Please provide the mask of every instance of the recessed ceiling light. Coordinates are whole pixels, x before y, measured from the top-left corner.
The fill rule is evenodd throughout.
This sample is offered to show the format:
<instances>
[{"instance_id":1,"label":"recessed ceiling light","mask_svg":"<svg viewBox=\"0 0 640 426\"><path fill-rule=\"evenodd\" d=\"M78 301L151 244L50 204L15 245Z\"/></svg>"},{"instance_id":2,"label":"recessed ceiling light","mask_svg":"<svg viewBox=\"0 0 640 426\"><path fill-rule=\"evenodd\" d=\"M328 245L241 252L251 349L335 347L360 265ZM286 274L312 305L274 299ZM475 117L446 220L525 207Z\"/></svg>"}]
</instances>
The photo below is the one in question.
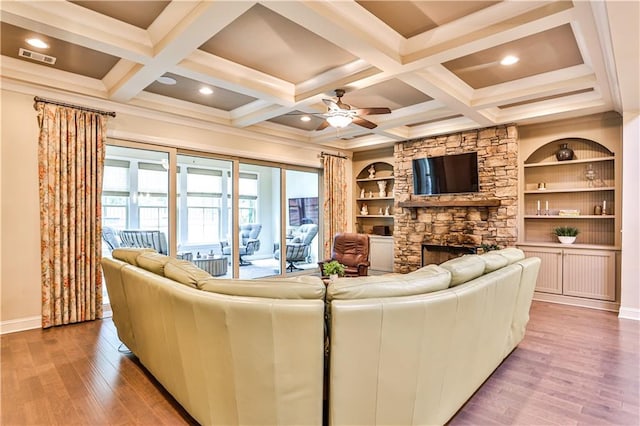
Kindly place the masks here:
<instances>
[{"instance_id":1,"label":"recessed ceiling light","mask_svg":"<svg viewBox=\"0 0 640 426\"><path fill-rule=\"evenodd\" d=\"M210 95L214 92L213 91L211 88L207 87L201 87L199 90L200 93L204 95Z\"/></svg>"},{"instance_id":2,"label":"recessed ceiling light","mask_svg":"<svg viewBox=\"0 0 640 426\"><path fill-rule=\"evenodd\" d=\"M511 55L506 55L500 62L500 64L506 66L512 65L518 62L519 60L519 58L515 56Z\"/></svg>"},{"instance_id":3,"label":"recessed ceiling light","mask_svg":"<svg viewBox=\"0 0 640 426\"><path fill-rule=\"evenodd\" d=\"M177 83L175 79L167 76L162 76L158 78L157 77L156 81L162 84L167 85L174 85Z\"/></svg>"},{"instance_id":4,"label":"recessed ceiling light","mask_svg":"<svg viewBox=\"0 0 640 426\"><path fill-rule=\"evenodd\" d=\"M27 43L32 47L44 49L49 48L48 44L42 40L37 38L31 38L26 40Z\"/></svg>"},{"instance_id":5,"label":"recessed ceiling light","mask_svg":"<svg viewBox=\"0 0 640 426\"><path fill-rule=\"evenodd\" d=\"M305 122L309 122L311 119L310 117L305 115L300 118L301 121Z\"/></svg>"}]
</instances>

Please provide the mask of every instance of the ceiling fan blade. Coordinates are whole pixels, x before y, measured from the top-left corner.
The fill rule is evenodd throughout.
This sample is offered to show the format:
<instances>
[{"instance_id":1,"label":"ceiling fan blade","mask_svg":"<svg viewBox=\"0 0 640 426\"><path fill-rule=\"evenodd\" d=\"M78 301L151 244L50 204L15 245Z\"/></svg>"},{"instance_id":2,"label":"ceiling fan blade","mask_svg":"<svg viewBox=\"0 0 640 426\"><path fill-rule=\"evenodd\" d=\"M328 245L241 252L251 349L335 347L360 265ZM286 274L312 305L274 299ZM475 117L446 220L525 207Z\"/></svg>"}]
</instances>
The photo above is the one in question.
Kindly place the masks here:
<instances>
[{"instance_id":1,"label":"ceiling fan blade","mask_svg":"<svg viewBox=\"0 0 640 426\"><path fill-rule=\"evenodd\" d=\"M373 129L377 127L377 124L376 124L361 117L355 117L352 122L352 123L369 129Z\"/></svg>"},{"instance_id":2,"label":"ceiling fan blade","mask_svg":"<svg viewBox=\"0 0 640 426\"><path fill-rule=\"evenodd\" d=\"M328 127L329 125L329 124L326 120L324 121L323 121L321 125L316 128L315 130L318 131L322 130Z\"/></svg>"},{"instance_id":3,"label":"ceiling fan blade","mask_svg":"<svg viewBox=\"0 0 640 426\"><path fill-rule=\"evenodd\" d=\"M333 100L329 99L323 99L322 101L325 103L330 111L336 111L341 109L339 105Z\"/></svg>"},{"instance_id":4,"label":"ceiling fan blade","mask_svg":"<svg viewBox=\"0 0 640 426\"><path fill-rule=\"evenodd\" d=\"M392 113L390 109L386 107L374 107L370 108L362 108L357 110L358 115L368 115L383 114L387 114Z\"/></svg>"}]
</instances>

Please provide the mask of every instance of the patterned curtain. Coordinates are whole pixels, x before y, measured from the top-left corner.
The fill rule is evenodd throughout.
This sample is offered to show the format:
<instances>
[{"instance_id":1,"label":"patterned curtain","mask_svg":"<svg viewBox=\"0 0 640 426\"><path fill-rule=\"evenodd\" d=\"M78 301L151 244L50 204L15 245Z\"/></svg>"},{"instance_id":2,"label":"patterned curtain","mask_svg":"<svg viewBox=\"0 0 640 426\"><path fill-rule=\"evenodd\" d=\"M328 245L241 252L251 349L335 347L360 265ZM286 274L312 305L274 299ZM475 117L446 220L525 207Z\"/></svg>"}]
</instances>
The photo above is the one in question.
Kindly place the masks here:
<instances>
[{"instance_id":1,"label":"patterned curtain","mask_svg":"<svg viewBox=\"0 0 640 426\"><path fill-rule=\"evenodd\" d=\"M101 192L105 149L103 142L106 132L106 117L101 114L36 101L40 131L38 159L41 241L42 328L97 319L102 317L102 277L100 265L101 253Z\"/></svg>"},{"instance_id":2,"label":"patterned curtain","mask_svg":"<svg viewBox=\"0 0 640 426\"><path fill-rule=\"evenodd\" d=\"M345 231L347 223L346 216L346 195L347 189L345 171L345 158L328 155L324 155L323 159L324 165L324 203L323 207L324 215L324 246L323 251L325 260L331 256L331 247L333 242L333 238L336 233Z\"/></svg>"}]
</instances>

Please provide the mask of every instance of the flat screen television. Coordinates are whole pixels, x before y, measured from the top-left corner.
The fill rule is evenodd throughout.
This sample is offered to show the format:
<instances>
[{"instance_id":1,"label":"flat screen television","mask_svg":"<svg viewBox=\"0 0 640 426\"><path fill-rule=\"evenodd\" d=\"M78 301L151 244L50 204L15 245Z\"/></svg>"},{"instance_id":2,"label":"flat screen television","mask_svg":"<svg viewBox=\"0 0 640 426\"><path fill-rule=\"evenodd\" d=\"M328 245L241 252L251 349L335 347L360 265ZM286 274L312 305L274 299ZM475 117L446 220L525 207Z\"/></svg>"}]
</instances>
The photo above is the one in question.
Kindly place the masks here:
<instances>
[{"instance_id":1,"label":"flat screen television","mask_svg":"<svg viewBox=\"0 0 640 426\"><path fill-rule=\"evenodd\" d=\"M478 177L478 171L477 152L470 152L468 153L422 158L413 160L413 172L414 194L419 195L431 195L479 192Z\"/></svg>"}]
</instances>

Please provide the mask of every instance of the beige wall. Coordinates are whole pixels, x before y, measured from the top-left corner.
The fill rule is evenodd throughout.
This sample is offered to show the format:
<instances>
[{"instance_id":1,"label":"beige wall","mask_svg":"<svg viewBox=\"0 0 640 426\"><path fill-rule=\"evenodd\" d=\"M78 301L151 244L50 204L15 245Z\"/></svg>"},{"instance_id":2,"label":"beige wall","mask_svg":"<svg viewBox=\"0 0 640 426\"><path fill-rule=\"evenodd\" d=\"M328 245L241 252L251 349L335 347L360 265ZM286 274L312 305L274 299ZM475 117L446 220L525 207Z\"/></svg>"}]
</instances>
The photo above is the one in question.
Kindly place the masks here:
<instances>
[{"instance_id":1,"label":"beige wall","mask_svg":"<svg viewBox=\"0 0 640 426\"><path fill-rule=\"evenodd\" d=\"M37 146L38 130L32 96L2 89L1 96L1 178L0 197L2 208L0 234L0 322L3 331L39 326L41 313L40 294L40 248L37 158ZM188 120L174 121L168 116L158 120L145 116L136 116L134 112L118 112L116 119L110 119L108 130L109 137L185 148L211 152L320 168L319 149L248 138L243 130L218 130L214 127Z\"/></svg>"},{"instance_id":2,"label":"beige wall","mask_svg":"<svg viewBox=\"0 0 640 426\"><path fill-rule=\"evenodd\" d=\"M1 236L2 255L0 259L2 263L0 280L1 292L1 321L28 319L40 322L40 250L37 145L38 131L35 111L33 107L33 98L9 92L3 91L1 121L2 125L1 138L2 185L0 191L2 207Z\"/></svg>"},{"instance_id":3,"label":"beige wall","mask_svg":"<svg viewBox=\"0 0 640 426\"><path fill-rule=\"evenodd\" d=\"M622 207L623 211L622 224L622 254L621 277L621 304L619 317L640 320L640 266L638 260L640 256L640 133L640 115L636 112L623 115L623 170Z\"/></svg>"}]
</instances>

